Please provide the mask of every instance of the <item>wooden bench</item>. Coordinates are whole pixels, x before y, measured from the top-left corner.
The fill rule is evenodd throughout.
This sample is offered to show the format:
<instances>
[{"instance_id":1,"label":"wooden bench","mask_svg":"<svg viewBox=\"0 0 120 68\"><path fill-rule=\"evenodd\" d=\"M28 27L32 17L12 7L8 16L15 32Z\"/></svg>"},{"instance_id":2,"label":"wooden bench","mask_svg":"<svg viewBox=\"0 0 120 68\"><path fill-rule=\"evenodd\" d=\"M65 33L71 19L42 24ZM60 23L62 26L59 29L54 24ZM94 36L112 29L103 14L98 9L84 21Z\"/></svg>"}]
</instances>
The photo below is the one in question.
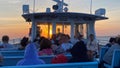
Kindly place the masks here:
<instances>
[{"instance_id":1,"label":"wooden bench","mask_svg":"<svg viewBox=\"0 0 120 68\"><path fill-rule=\"evenodd\" d=\"M3 62L3 66L12 66L16 65L16 63L20 60L24 58L23 56L5 56ZM45 64L50 64L51 63L51 59L55 56L53 55L49 56L40 56L39 58L45 61L47 63ZM71 55L66 55L68 58L69 60L71 57Z\"/></svg>"},{"instance_id":2,"label":"wooden bench","mask_svg":"<svg viewBox=\"0 0 120 68\"><path fill-rule=\"evenodd\" d=\"M24 55L24 51L14 50L12 51L0 51L3 56L23 56Z\"/></svg>"},{"instance_id":3,"label":"wooden bench","mask_svg":"<svg viewBox=\"0 0 120 68\"><path fill-rule=\"evenodd\" d=\"M104 63L104 67L109 68L119 68L120 66L120 49L115 49L113 55L112 60L112 64L111 65Z\"/></svg>"},{"instance_id":4,"label":"wooden bench","mask_svg":"<svg viewBox=\"0 0 120 68\"><path fill-rule=\"evenodd\" d=\"M71 63L57 64L44 64L36 65L22 66L6 66L0 67L1 68L98 68L98 62L96 61L92 62L83 62L75 63Z\"/></svg>"},{"instance_id":5,"label":"wooden bench","mask_svg":"<svg viewBox=\"0 0 120 68\"><path fill-rule=\"evenodd\" d=\"M99 60L100 63L103 63L103 58L105 54L108 49L108 47L101 47Z\"/></svg>"}]
</instances>

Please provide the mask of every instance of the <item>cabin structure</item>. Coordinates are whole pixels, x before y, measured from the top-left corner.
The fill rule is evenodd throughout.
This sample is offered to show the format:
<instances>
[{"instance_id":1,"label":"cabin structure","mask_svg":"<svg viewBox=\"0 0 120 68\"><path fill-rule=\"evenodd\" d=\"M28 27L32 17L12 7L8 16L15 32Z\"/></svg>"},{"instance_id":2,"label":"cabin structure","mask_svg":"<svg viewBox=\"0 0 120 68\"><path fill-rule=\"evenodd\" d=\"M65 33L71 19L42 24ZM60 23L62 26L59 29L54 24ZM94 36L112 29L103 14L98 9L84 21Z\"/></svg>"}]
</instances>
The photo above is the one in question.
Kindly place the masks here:
<instances>
[{"instance_id":1,"label":"cabin structure","mask_svg":"<svg viewBox=\"0 0 120 68\"><path fill-rule=\"evenodd\" d=\"M68 12L68 8L65 6L68 6L68 4L64 3L63 0L62 1L58 0L52 0L54 1L58 4L54 5L53 6L54 12L51 12L50 8L48 8L47 7L46 12L41 12L37 13L33 12L34 13L29 13L29 5L23 5L24 9L25 10L26 7L27 11L24 11L23 10L23 15L22 15L24 19L28 22L32 22L32 27L31 27L32 29L31 34L32 32L31 36L32 40L34 40L36 36L37 28L37 26L43 25L47 25L47 34L48 36L46 37L50 38L50 34L55 34L59 32L64 33L66 33L70 35L71 39L73 39L77 32L79 32L88 38L89 34L94 34L94 35L96 39L95 26L95 22L98 21L107 19L109 18L105 17L105 9L102 9L102 12L101 9L97 10L96 13L98 14L90 14L82 13L72 12ZM43 33L44 31L45 30L40 27L42 30ZM61 28L58 28L58 26L61 26ZM70 28L65 28L68 26Z\"/></svg>"}]
</instances>

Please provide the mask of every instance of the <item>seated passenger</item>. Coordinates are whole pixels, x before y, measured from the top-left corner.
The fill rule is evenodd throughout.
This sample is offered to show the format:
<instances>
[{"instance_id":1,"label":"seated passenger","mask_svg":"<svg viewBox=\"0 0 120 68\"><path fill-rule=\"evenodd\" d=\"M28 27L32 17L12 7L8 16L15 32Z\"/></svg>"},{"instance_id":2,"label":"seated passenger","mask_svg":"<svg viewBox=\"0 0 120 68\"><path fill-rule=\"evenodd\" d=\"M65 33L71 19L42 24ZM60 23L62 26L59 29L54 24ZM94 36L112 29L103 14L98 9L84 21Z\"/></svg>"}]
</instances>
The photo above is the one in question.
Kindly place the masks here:
<instances>
[{"instance_id":1,"label":"seated passenger","mask_svg":"<svg viewBox=\"0 0 120 68\"><path fill-rule=\"evenodd\" d=\"M21 46L17 49L21 50L25 50L26 45L27 47L28 42L28 38L27 37L23 37L21 41L20 40L20 44Z\"/></svg>"},{"instance_id":2,"label":"seated passenger","mask_svg":"<svg viewBox=\"0 0 120 68\"><path fill-rule=\"evenodd\" d=\"M51 40L52 44L58 45L57 44L58 41L56 40L57 36L56 34L52 34L52 36Z\"/></svg>"},{"instance_id":3,"label":"seated passenger","mask_svg":"<svg viewBox=\"0 0 120 68\"><path fill-rule=\"evenodd\" d=\"M52 46L51 48L52 44L51 41L45 38L41 40L40 45L40 50L38 54L41 56L42 55L53 55Z\"/></svg>"},{"instance_id":4,"label":"seated passenger","mask_svg":"<svg viewBox=\"0 0 120 68\"><path fill-rule=\"evenodd\" d=\"M51 62L52 64L63 63L67 63L68 59L67 58L64 54L60 54L56 55L54 58L53 57Z\"/></svg>"},{"instance_id":5,"label":"seated passenger","mask_svg":"<svg viewBox=\"0 0 120 68\"><path fill-rule=\"evenodd\" d=\"M28 65L34 65L41 64L45 64L45 62L43 60L39 59L36 47L33 43L29 43L31 44L28 44L25 50L24 57L22 60L18 61L17 66Z\"/></svg>"},{"instance_id":6,"label":"seated passenger","mask_svg":"<svg viewBox=\"0 0 120 68\"><path fill-rule=\"evenodd\" d=\"M109 43L106 44L105 47L110 47L115 44L116 41L115 38L111 37L109 40Z\"/></svg>"},{"instance_id":7,"label":"seated passenger","mask_svg":"<svg viewBox=\"0 0 120 68\"><path fill-rule=\"evenodd\" d=\"M2 42L3 42L0 46L0 48L14 48L12 44L9 43L9 36L5 35L2 37Z\"/></svg>"},{"instance_id":8,"label":"seated passenger","mask_svg":"<svg viewBox=\"0 0 120 68\"><path fill-rule=\"evenodd\" d=\"M113 55L114 50L116 49L120 49L120 37L118 38L116 38L116 44L112 45L105 54L103 58L103 61L106 63L111 64Z\"/></svg>"},{"instance_id":9,"label":"seated passenger","mask_svg":"<svg viewBox=\"0 0 120 68\"><path fill-rule=\"evenodd\" d=\"M68 53L69 53L70 50L73 46L74 45L69 42L70 40L70 39L69 35L65 35L65 37L63 43L61 45L65 52Z\"/></svg>"},{"instance_id":10,"label":"seated passenger","mask_svg":"<svg viewBox=\"0 0 120 68\"><path fill-rule=\"evenodd\" d=\"M65 39L65 35L64 34L60 34L58 38L58 43L57 47L54 48L54 54L57 54L55 55L60 54L66 53L65 52L65 51L62 46L63 42L64 44Z\"/></svg>"},{"instance_id":11,"label":"seated passenger","mask_svg":"<svg viewBox=\"0 0 120 68\"><path fill-rule=\"evenodd\" d=\"M93 34L90 34L89 37L89 39L87 43L87 47L88 51L94 52L93 53L96 58L99 54L98 50L99 52L99 48L98 43Z\"/></svg>"},{"instance_id":12,"label":"seated passenger","mask_svg":"<svg viewBox=\"0 0 120 68\"><path fill-rule=\"evenodd\" d=\"M67 62L85 62L90 61L87 54L87 50L86 46L83 41L80 41L76 43L71 50L71 52L72 58Z\"/></svg>"}]
</instances>

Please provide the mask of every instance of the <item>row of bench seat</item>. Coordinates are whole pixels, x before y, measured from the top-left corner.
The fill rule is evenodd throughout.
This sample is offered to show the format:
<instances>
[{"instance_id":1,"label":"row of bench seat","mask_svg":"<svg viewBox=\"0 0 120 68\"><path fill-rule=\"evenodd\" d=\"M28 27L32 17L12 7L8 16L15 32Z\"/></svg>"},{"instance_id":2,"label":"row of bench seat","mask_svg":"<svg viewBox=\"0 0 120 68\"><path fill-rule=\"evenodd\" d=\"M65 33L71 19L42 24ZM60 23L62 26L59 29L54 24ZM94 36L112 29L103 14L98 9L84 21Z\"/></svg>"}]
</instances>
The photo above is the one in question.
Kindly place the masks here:
<instances>
[{"instance_id":1,"label":"row of bench seat","mask_svg":"<svg viewBox=\"0 0 120 68\"><path fill-rule=\"evenodd\" d=\"M50 63L51 63L51 59L55 56L54 55L50 56L43 56L39 57L39 58L44 60L47 64L43 65L37 65L24 66L20 67L22 66L13 66L16 65L17 62L23 58L24 57L20 55L25 53L23 52L25 51L15 51L9 52L11 51L7 52L9 51L1 51L1 53L5 55L6 53L6 56L4 56L3 66L7 67L8 65L8 67L11 66L12 66L12 68L16 67L19 68L24 68L28 67L31 68L33 66L33 68L35 67L36 68L36 67L49 68L55 68L53 67L57 68L55 67L60 68L65 68L63 67L68 68L68 67L71 68L80 68L78 67L83 68L88 68L86 67L93 68L94 68L95 65L96 68L98 68L98 62L97 61L91 62L87 62L73 63L58 64L53 65L55 64L48 64ZM118 49L114 51L113 59L112 60L112 64L110 65L104 63L104 66L107 68L111 68L118 67L120 64L120 49L119 51ZM100 52L100 56L99 60L100 58L99 62L100 64L103 60L103 57L105 53L108 49L109 48L103 47L102 47ZM68 58L71 58L71 55L67 55ZM74 64L76 65L72 67L73 66L69 66ZM94 67L88 67L90 66L92 66ZM14 55L18 54L17 55L17 56ZM11 62L12 61L12 63L8 63Z\"/></svg>"},{"instance_id":2,"label":"row of bench seat","mask_svg":"<svg viewBox=\"0 0 120 68\"><path fill-rule=\"evenodd\" d=\"M98 62L96 61L92 62L86 62L72 63L66 63L62 64L64 63L60 64L44 64L36 65L22 66L8 66L0 67L1 68L98 68Z\"/></svg>"},{"instance_id":3,"label":"row of bench seat","mask_svg":"<svg viewBox=\"0 0 120 68\"><path fill-rule=\"evenodd\" d=\"M107 68L116 68L114 67L120 68L120 49L115 49L113 55L111 66L110 64L103 63L103 61L103 57L108 49L107 47L102 47L100 53L100 63L102 63L104 64L104 67Z\"/></svg>"}]
</instances>

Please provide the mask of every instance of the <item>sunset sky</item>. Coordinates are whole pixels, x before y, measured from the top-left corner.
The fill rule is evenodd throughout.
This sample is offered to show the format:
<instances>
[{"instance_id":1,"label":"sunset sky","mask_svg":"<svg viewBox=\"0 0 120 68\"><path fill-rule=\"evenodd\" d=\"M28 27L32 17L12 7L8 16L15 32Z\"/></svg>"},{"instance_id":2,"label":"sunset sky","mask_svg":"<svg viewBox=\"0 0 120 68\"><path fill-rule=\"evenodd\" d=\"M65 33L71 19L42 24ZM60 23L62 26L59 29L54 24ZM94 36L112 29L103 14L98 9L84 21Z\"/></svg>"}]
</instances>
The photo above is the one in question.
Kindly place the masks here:
<instances>
[{"instance_id":1,"label":"sunset sky","mask_svg":"<svg viewBox=\"0 0 120 68\"><path fill-rule=\"evenodd\" d=\"M32 13L33 0L0 0L0 38L4 35L9 35L11 39L16 38L20 38L24 36L28 36L28 34L29 28L31 24L30 24L23 19L21 15L22 15L22 5L25 4L30 4L30 10ZM99 36L115 36L119 34L120 34L120 6L119 8L120 4L120 0L93 0L91 1L93 1L93 7L92 12L94 15L94 11L97 9L102 8L106 8L106 14L105 16L109 18L108 20L98 21L97 21L95 26L96 30L96 35ZM67 0L63 0L70 5L67 7L69 8L69 12L75 12L86 13L90 13L90 2L91 0ZM36 0L36 12L45 12L47 7L53 7L51 6L57 4L51 0Z\"/></svg>"}]
</instances>

